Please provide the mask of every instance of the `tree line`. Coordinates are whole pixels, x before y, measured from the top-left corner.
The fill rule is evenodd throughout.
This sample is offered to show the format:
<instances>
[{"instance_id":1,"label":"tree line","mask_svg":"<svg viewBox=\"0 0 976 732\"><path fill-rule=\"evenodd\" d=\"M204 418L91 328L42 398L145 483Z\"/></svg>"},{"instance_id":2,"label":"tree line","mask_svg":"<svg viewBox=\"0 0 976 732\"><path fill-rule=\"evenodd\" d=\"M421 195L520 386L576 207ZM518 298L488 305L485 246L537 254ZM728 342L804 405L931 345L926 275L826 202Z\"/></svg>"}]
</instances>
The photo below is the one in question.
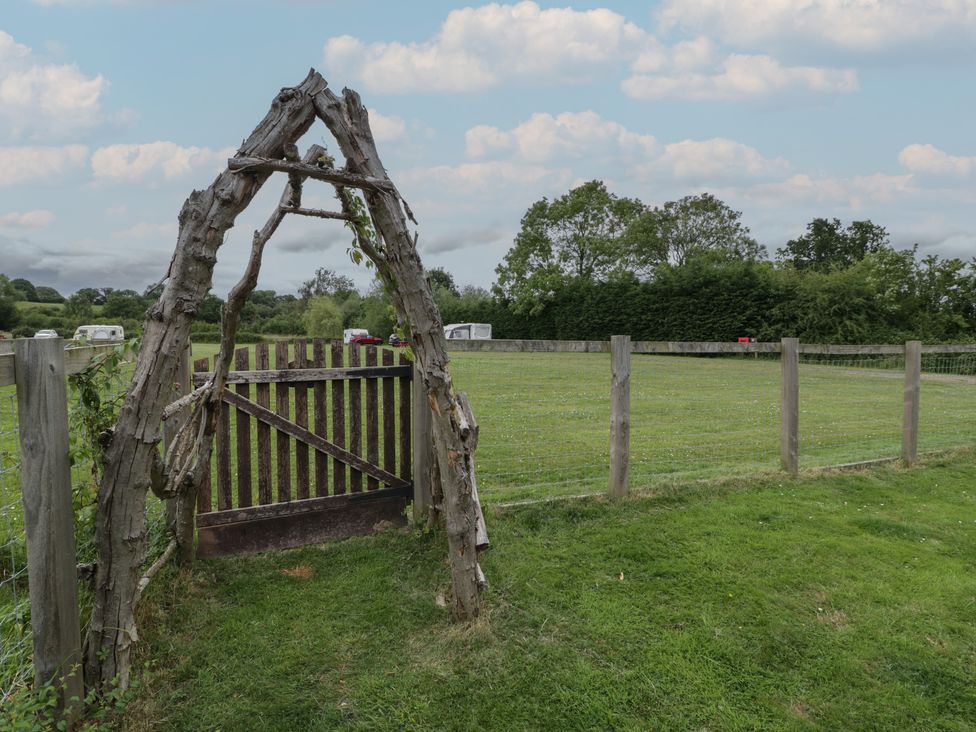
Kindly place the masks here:
<instances>
[{"instance_id":1,"label":"tree line","mask_svg":"<svg viewBox=\"0 0 976 732\"><path fill-rule=\"evenodd\" d=\"M976 261L918 255L918 248L895 250L886 229L868 220L844 223L835 218L815 218L802 235L783 243L772 256L752 236L740 213L707 192L654 206L610 193L601 181L590 181L553 200L543 199L529 206L513 244L498 266L492 291L472 286L459 287L450 273L441 268L427 270L444 322L491 322L495 338L605 339L617 332L642 340L732 340L745 336L767 341L793 335L807 342L857 343L896 342L916 338L931 342L976 341ZM348 277L322 267L292 295L256 289L245 306L238 339L245 343L272 336L340 337L344 328L357 327L386 339L396 328L391 299L378 282L361 293ZM159 294L158 286L143 291L84 288L65 298L51 288L0 275L0 328L25 336L48 326L68 335L82 322L111 319L136 333L146 310ZM199 341L218 341L223 300L210 293L197 316L192 336ZM15 301L60 303L60 309L16 308Z\"/></svg>"}]
</instances>

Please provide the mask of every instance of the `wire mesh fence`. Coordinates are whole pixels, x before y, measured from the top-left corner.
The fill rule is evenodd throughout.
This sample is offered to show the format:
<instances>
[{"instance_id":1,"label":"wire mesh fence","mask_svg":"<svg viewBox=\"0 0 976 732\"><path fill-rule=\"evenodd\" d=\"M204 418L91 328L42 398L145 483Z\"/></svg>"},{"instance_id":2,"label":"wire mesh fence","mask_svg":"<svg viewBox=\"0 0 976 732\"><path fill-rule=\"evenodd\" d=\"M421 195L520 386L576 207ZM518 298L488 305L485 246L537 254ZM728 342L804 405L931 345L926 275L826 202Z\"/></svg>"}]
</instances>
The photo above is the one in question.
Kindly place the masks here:
<instances>
[{"instance_id":1,"label":"wire mesh fence","mask_svg":"<svg viewBox=\"0 0 976 732\"><path fill-rule=\"evenodd\" d=\"M976 391L976 354L932 354L922 354L922 370L920 387L919 450L923 452L939 451L976 442L976 400L972 397Z\"/></svg>"},{"instance_id":2,"label":"wire mesh fence","mask_svg":"<svg viewBox=\"0 0 976 732\"><path fill-rule=\"evenodd\" d=\"M608 482L611 366L609 354L452 352L452 372L457 388L468 392L482 429L477 458L479 489L486 503L603 492ZM778 354L752 353L717 356L635 355L631 355L631 390L630 485L637 488L677 481L762 473L779 469L781 364ZM905 369L904 353L845 355L800 354L800 392L799 451L801 468L816 468L898 457L901 451ZM924 354L918 450L930 452L972 445L976 440L976 354Z\"/></svg>"},{"instance_id":3,"label":"wire mesh fence","mask_svg":"<svg viewBox=\"0 0 976 732\"><path fill-rule=\"evenodd\" d=\"M779 407L779 362L756 354L703 357L634 354L631 363L631 485L635 487L650 486L664 482L773 471L778 465Z\"/></svg>"},{"instance_id":4,"label":"wire mesh fence","mask_svg":"<svg viewBox=\"0 0 976 732\"><path fill-rule=\"evenodd\" d=\"M452 375L456 389L468 392L481 429L477 457L479 491L483 485L485 502L595 492L606 488L609 465L610 406L609 401L610 355L601 353L451 353Z\"/></svg>"},{"instance_id":5,"label":"wire mesh fence","mask_svg":"<svg viewBox=\"0 0 976 732\"><path fill-rule=\"evenodd\" d=\"M32 671L30 664L32 645L29 624L29 602L27 580L26 547L20 491L19 450L19 429L16 396L13 387L0 387L0 707L13 692L28 682Z\"/></svg>"},{"instance_id":6,"label":"wire mesh fence","mask_svg":"<svg viewBox=\"0 0 976 732\"><path fill-rule=\"evenodd\" d=\"M877 354L830 356L801 354L799 370L800 386L800 463L802 467L823 467L899 456L901 448L905 361L904 354Z\"/></svg>"}]
</instances>

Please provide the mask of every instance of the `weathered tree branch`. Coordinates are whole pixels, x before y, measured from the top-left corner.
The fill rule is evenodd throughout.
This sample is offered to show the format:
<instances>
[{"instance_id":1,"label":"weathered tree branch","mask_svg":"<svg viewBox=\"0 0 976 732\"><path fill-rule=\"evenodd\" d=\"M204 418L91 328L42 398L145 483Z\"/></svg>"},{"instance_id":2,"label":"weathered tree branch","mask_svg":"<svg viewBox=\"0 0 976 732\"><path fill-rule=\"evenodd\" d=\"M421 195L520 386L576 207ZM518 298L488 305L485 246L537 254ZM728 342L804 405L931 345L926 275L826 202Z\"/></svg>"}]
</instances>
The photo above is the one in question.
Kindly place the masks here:
<instances>
[{"instance_id":1,"label":"weathered tree branch","mask_svg":"<svg viewBox=\"0 0 976 732\"><path fill-rule=\"evenodd\" d=\"M228 169L237 173L262 173L283 172L300 175L312 179L330 183L335 183L365 190L396 192L393 185L387 178L357 174L306 163L301 163L269 158L239 157L228 160Z\"/></svg>"},{"instance_id":2,"label":"weathered tree branch","mask_svg":"<svg viewBox=\"0 0 976 732\"><path fill-rule=\"evenodd\" d=\"M364 190L366 203L377 234L375 241L360 241L360 248L376 263L378 272L390 291L399 319L410 325L412 348L426 387L432 411L432 424L443 499L445 524L448 536L455 614L462 619L473 619L480 614L480 594L484 584L477 560L477 512L468 448L462 435L458 416L460 411L451 380L442 323L432 292L406 221L409 211L391 184ZM347 89L341 99L326 88L313 97L316 111L335 137L346 160L348 172L376 179L386 179L386 174L375 147L366 112L357 94Z\"/></svg>"},{"instance_id":3,"label":"weathered tree branch","mask_svg":"<svg viewBox=\"0 0 976 732\"><path fill-rule=\"evenodd\" d=\"M135 601L146 549L145 505L153 459L161 434L161 418L182 355L188 343L190 327L210 287L217 252L238 214L248 206L271 172L242 175L226 170L205 191L193 191L179 215L180 229L164 292L147 314L140 351L132 379L105 460L105 469L99 491L95 541L98 555L93 608L85 652L86 685L105 691L116 684L126 689L129 682L131 644L137 636L134 617ZM276 96L270 111L240 147L239 158L280 158L308 129L316 117L310 99L326 85L320 75L312 71L298 87L284 89Z\"/></svg>"},{"instance_id":4,"label":"weathered tree branch","mask_svg":"<svg viewBox=\"0 0 976 732\"><path fill-rule=\"evenodd\" d=\"M354 217L346 213L296 207L286 207L282 209L283 213L326 219L331 219L349 221L353 221Z\"/></svg>"}]
</instances>

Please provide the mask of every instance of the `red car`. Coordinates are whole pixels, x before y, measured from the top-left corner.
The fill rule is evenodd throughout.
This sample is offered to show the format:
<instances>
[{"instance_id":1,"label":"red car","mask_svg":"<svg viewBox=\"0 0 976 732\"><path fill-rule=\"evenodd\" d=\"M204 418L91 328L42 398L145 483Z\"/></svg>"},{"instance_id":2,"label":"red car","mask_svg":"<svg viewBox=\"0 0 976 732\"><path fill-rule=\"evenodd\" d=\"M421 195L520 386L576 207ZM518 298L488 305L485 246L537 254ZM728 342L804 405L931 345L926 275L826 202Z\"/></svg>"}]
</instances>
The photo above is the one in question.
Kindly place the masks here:
<instances>
[{"instance_id":1,"label":"red car","mask_svg":"<svg viewBox=\"0 0 976 732\"><path fill-rule=\"evenodd\" d=\"M369 335L357 335L350 338L350 344L371 345L379 345L383 343L383 339Z\"/></svg>"}]
</instances>

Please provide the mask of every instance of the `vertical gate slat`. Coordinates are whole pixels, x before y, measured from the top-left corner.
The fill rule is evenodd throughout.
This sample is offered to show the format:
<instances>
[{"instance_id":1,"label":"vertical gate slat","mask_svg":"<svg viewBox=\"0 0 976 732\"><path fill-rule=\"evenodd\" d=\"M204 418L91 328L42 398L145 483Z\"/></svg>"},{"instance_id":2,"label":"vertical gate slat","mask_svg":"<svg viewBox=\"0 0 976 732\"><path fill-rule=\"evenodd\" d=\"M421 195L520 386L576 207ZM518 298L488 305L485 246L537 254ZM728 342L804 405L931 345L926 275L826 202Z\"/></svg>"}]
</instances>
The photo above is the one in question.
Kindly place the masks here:
<instances>
[{"instance_id":1,"label":"vertical gate slat","mask_svg":"<svg viewBox=\"0 0 976 732\"><path fill-rule=\"evenodd\" d=\"M345 392L343 380L333 380L332 385L332 418L333 442L338 446L344 448L346 444L345 413ZM340 495L346 493L346 479L345 464L333 457L333 495ZM342 341L333 341L331 348L331 368L344 368L344 346Z\"/></svg>"},{"instance_id":2,"label":"vertical gate slat","mask_svg":"<svg viewBox=\"0 0 976 732\"><path fill-rule=\"evenodd\" d=\"M290 439L288 434L276 429L277 487L277 502L286 502L291 500L291 478ZM276 413L286 419L290 417L290 397L288 384L279 382L275 384ZM288 370L288 342L280 341L275 343L275 369L280 370Z\"/></svg>"},{"instance_id":3,"label":"vertical gate slat","mask_svg":"<svg viewBox=\"0 0 976 732\"><path fill-rule=\"evenodd\" d=\"M197 498L197 507L198 513L208 513L212 511L212 493L211 462L208 456L207 464L204 470L204 475L199 490ZM204 358L194 360L194 372L200 373L201 372L206 373L210 371L209 364L209 359Z\"/></svg>"},{"instance_id":4,"label":"vertical gate slat","mask_svg":"<svg viewBox=\"0 0 976 732\"><path fill-rule=\"evenodd\" d=\"M384 458L383 467L388 472L396 474L396 423L394 390L395 380L392 376L383 379L382 392L383 450ZM394 355L392 351L386 348L382 352L382 366L394 366Z\"/></svg>"},{"instance_id":5,"label":"vertical gate slat","mask_svg":"<svg viewBox=\"0 0 976 732\"><path fill-rule=\"evenodd\" d=\"M324 381L316 381L313 386L313 412L314 432L325 439L328 439L327 419L326 385ZM328 496L328 457L316 449L314 458L315 492L316 497ZM321 339L314 339L313 344L313 365L317 368L326 368L325 342Z\"/></svg>"},{"instance_id":6,"label":"vertical gate slat","mask_svg":"<svg viewBox=\"0 0 976 732\"><path fill-rule=\"evenodd\" d=\"M350 442L349 451L358 456L362 456L362 379L349 379L349 412ZM350 468L350 492L362 492L362 473L357 470ZM349 367L360 367L360 345L355 343L349 343Z\"/></svg>"},{"instance_id":7,"label":"vertical gate slat","mask_svg":"<svg viewBox=\"0 0 976 732\"><path fill-rule=\"evenodd\" d=\"M309 497L309 458L308 445L301 441L296 440L295 447L296 469L296 499L305 499ZM299 427L308 428L307 382L296 382L294 386L295 400L295 422ZM296 340L294 346L294 368L303 369L308 367L307 344L306 340Z\"/></svg>"},{"instance_id":8,"label":"vertical gate slat","mask_svg":"<svg viewBox=\"0 0 976 732\"><path fill-rule=\"evenodd\" d=\"M233 507L232 496L231 456L230 433L230 408L222 401L218 406L218 411L216 434L217 482L217 502L218 510L227 510ZM218 356L214 356L214 368L216 368Z\"/></svg>"},{"instance_id":9,"label":"vertical gate slat","mask_svg":"<svg viewBox=\"0 0 976 732\"><path fill-rule=\"evenodd\" d=\"M400 467L399 476L405 480L411 480L411 404L412 380L410 376L404 376L399 378L399 433ZM411 365L411 361L402 352L399 356L399 365Z\"/></svg>"},{"instance_id":10,"label":"vertical gate slat","mask_svg":"<svg viewBox=\"0 0 976 732\"><path fill-rule=\"evenodd\" d=\"M271 454L271 427L263 421L257 420L258 477L258 505L266 505L272 503ZM255 370L269 370L270 366L268 343L258 343L255 349ZM266 409L270 409L270 385L266 383L258 383L256 387L256 400L258 404Z\"/></svg>"},{"instance_id":11,"label":"vertical gate slat","mask_svg":"<svg viewBox=\"0 0 976 732\"><path fill-rule=\"evenodd\" d=\"M236 412L236 442L237 464L237 499L239 507L248 507L252 505L251 431L250 416L238 408ZM249 370L249 348L245 347L235 350L235 369L241 371ZM236 393L250 400L250 384L238 384L235 388Z\"/></svg>"},{"instance_id":12,"label":"vertical gate slat","mask_svg":"<svg viewBox=\"0 0 976 732\"><path fill-rule=\"evenodd\" d=\"M373 465L379 465L379 448L378 444L379 418L378 378L371 378L366 380L366 427L367 459ZM376 367L377 363L377 347L369 344L366 348L366 365ZM367 490L377 490L380 486L379 481L373 477L367 477Z\"/></svg>"}]
</instances>

